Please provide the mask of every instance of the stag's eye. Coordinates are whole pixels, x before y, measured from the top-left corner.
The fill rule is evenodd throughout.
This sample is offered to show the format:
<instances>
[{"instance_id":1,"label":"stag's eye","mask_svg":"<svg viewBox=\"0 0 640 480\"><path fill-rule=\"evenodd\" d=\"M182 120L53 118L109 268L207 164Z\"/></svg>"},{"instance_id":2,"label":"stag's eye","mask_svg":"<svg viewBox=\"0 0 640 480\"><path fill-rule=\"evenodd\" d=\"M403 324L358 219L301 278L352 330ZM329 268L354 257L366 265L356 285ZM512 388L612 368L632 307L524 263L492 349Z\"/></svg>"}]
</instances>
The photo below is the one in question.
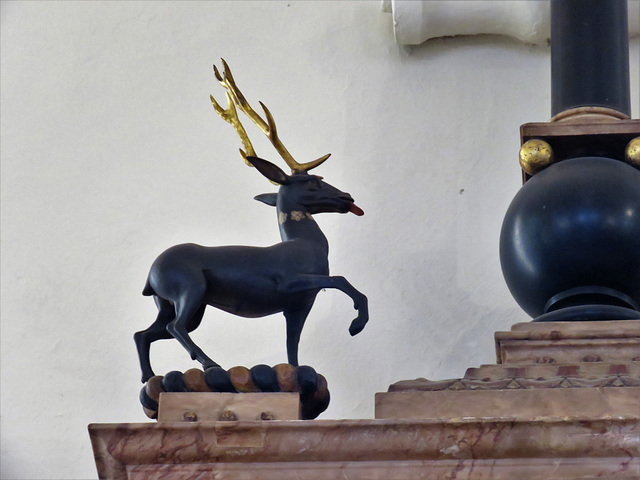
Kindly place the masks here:
<instances>
[{"instance_id":1,"label":"stag's eye","mask_svg":"<svg viewBox=\"0 0 640 480\"><path fill-rule=\"evenodd\" d=\"M320 189L321 189L321 184L320 180L316 179L313 179L308 182L308 189L312 191L316 191Z\"/></svg>"}]
</instances>

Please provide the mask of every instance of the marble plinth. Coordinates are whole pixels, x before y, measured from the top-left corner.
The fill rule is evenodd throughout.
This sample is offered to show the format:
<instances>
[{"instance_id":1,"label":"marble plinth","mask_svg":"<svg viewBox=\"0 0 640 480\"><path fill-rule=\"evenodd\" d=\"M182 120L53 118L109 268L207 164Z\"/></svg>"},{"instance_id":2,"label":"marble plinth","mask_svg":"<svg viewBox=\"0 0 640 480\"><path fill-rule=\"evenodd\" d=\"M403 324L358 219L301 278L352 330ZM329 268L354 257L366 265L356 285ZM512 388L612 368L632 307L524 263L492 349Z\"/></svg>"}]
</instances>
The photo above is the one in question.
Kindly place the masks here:
<instances>
[{"instance_id":1,"label":"marble plinth","mask_svg":"<svg viewBox=\"0 0 640 480\"><path fill-rule=\"evenodd\" d=\"M571 420L520 420L461 419L448 421L412 420L279 421L116 424L93 424L89 428L100 479L162 480L241 479L271 480L304 479L491 479L495 480L605 478L638 479L640 474L640 431L637 420L623 418L600 420L576 418Z\"/></svg>"},{"instance_id":2,"label":"marble plinth","mask_svg":"<svg viewBox=\"0 0 640 480\"><path fill-rule=\"evenodd\" d=\"M621 418L636 419L640 418L640 388L597 388L585 389L571 388L549 389L477 390L406 391L376 394L375 416L381 419L432 419L446 421L450 419L463 418L515 419L524 420L541 418L558 419L583 418L598 419Z\"/></svg>"},{"instance_id":3,"label":"marble plinth","mask_svg":"<svg viewBox=\"0 0 640 480\"><path fill-rule=\"evenodd\" d=\"M548 470L554 462L562 463L581 456L577 438L567 436L566 451L556 445L548 445L549 451L535 453L527 446L527 458L535 458L541 468L539 472L523 470L511 478L615 478L622 474L640 480L640 321L555 322L516 324L510 331L495 333L497 363L468 369L463 378L432 381L423 378L398 382L390 386L388 392L376 394L376 418L391 420L428 419L446 424L464 419L513 422L528 426L527 433L536 434L538 426L551 424L571 430L576 421L592 426L599 422L627 422L630 436L625 439L629 470L616 470L620 461L610 457L594 463L578 462L571 471L552 473ZM605 444L615 437L610 431L590 429L591 440ZM513 440L514 430L505 434ZM495 478L491 475L472 478ZM575 448L576 454L569 453Z\"/></svg>"},{"instance_id":4,"label":"marble plinth","mask_svg":"<svg viewBox=\"0 0 640 480\"><path fill-rule=\"evenodd\" d=\"M595 362L621 363L640 360L640 320L624 320L620 321L559 322L521 323L514 325L509 332L495 332L497 364L525 364Z\"/></svg>"},{"instance_id":5,"label":"marble plinth","mask_svg":"<svg viewBox=\"0 0 640 480\"><path fill-rule=\"evenodd\" d=\"M407 380L390 385L388 392L376 394L376 420L306 421L282 420L244 421L164 421L141 424L95 424L88 426L100 479L162 480L245 479L267 480L310 479L343 479L517 480L640 479L640 321L606 322L570 322L517 324L508 332L496 332L497 364L468 368L463 378L433 381L425 379ZM177 402L175 413L165 419L185 420L186 403ZM198 414L188 420L207 418Z\"/></svg>"},{"instance_id":6,"label":"marble plinth","mask_svg":"<svg viewBox=\"0 0 640 480\"><path fill-rule=\"evenodd\" d=\"M400 381L390 386L388 393L376 393L376 418L411 418L446 419L463 417L532 419L537 418L565 418L582 417L594 419L617 418L640 418L640 325L640 321L516 323L509 332L495 332L497 364L467 369L464 378L435 381L422 379Z\"/></svg>"}]
</instances>

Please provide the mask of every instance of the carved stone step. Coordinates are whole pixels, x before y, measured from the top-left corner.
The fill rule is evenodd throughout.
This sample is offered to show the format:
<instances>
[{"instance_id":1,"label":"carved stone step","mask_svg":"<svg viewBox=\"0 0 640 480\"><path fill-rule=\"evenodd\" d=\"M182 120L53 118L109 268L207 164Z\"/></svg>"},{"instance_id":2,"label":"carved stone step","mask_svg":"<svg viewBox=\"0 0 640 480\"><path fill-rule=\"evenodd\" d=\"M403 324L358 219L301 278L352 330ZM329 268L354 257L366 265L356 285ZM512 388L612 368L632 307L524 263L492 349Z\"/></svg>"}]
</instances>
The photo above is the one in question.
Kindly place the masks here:
<instances>
[{"instance_id":1,"label":"carved stone step","mask_svg":"<svg viewBox=\"0 0 640 480\"><path fill-rule=\"evenodd\" d=\"M447 390L452 391L496 390L535 389L580 388L627 387L640 387L640 378L627 375L609 375L601 377L590 377L556 376L545 378L523 378L477 379L452 379L433 381L422 378L397 382L389 386L389 392L407 392L411 391L432 392Z\"/></svg>"},{"instance_id":2,"label":"carved stone step","mask_svg":"<svg viewBox=\"0 0 640 480\"><path fill-rule=\"evenodd\" d=\"M390 386L388 392L376 394L376 419L447 419L475 417L530 419L577 418L609 418L618 416L640 418L640 321L594 321L590 322L558 322L517 324L508 332L495 333L498 364L469 368L463 378L434 381L422 378L397 382Z\"/></svg>"},{"instance_id":3,"label":"carved stone step","mask_svg":"<svg viewBox=\"0 0 640 480\"><path fill-rule=\"evenodd\" d=\"M522 388L512 389L508 388L502 389L474 390L406 391L376 393L375 419L418 419L441 420L472 418L482 418L528 420L582 418L590 420L612 418L640 418L640 387L612 388L560 388L538 389Z\"/></svg>"},{"instance_id":4,"label":"carved stone step","mask_svg":"<svg viewBox=\"0 0 640 480\"><path fill-rule=\"evenodd\" d=\"M640 360L640 320L624 320L620 321L609 321L520 323L513 326L510 332L495 332L497 363L507 365L530 364L599 362L616 363L625 363Z\"/></svg>"},{"instance_id":5,"label":"carved stone step","mask_svg":"<svg viewBox=\"0 0 640 480\"><path fill-rule=\"evenodd\" d=\"M468 368L464 376L467 380L495 380L511 378L541 379L555 377L569 377L592 378L604 377L614 375L625 375L640 378L640 361L632 361L634 362L620 363L596 362L586 363L543 364L525 365L485 365L475 368Z\"/></svg>"}]
</instances>

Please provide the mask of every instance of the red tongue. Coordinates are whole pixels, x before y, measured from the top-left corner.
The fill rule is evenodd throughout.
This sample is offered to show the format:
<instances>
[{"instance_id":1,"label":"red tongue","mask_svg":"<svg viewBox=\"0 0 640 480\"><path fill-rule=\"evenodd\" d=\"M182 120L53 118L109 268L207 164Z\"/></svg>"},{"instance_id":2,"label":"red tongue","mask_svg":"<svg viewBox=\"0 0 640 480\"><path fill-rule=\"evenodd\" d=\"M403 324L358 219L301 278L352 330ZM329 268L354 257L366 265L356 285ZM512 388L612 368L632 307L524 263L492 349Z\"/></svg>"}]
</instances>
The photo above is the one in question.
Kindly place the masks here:
<instances>
[{"instance_id":1,"label":"red tongue","mask_svg":"<svg viewBox=\"0 0 640 480\"><path fill-rule=\"evenodd\" d=\"M356 203L351 203L349 212L356 214L354 215L360 216L364 215L364 211L356 205L354 204Z\"/></svg>"}]
</instances>

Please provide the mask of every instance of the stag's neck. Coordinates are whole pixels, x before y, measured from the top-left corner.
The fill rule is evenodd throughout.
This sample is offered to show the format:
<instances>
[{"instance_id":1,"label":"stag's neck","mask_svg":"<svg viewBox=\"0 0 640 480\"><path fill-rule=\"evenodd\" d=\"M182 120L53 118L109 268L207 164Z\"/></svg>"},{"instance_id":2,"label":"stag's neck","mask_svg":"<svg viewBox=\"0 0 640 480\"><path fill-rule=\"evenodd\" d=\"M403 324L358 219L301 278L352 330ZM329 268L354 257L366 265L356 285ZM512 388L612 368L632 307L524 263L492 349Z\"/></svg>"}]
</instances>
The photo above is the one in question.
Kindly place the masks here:
<instances>
[{"instance_id":1,"label":"stag's neck","mask_svg":"<svg viewBox=\"0 0 640 480\"><path fill-rule=\"evenodd\" d=\"M295 240L303 240L311 242L318 245L328 254L328 241L318 225L309 212L303 209L290 208L292 209L278 208L278 219L281 237L284 242Z\"/></svg>"}]
</instances>

